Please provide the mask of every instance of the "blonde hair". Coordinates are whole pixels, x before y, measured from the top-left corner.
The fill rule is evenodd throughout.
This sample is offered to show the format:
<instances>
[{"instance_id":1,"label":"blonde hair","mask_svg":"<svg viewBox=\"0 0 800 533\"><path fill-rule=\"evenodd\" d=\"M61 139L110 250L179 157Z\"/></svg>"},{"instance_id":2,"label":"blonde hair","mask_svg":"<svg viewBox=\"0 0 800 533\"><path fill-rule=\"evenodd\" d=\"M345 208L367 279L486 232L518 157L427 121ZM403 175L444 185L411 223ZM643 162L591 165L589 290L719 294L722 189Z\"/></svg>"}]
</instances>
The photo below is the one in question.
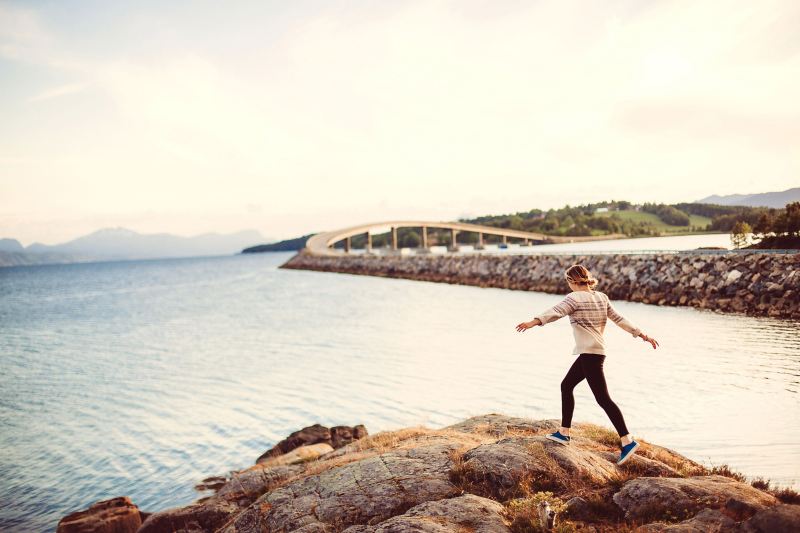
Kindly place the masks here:
<instances>
[{"instance_id":1,"label":"blonde hair","mask_svg":"<svg viewBox=\"0 0 800 533\"><path fill-rule=\"evenodd\" d=\"M587 285L590 289L594 289L598 282L587 268L579 264L574 264L565 271L566 280L577 285Z\"/></svg>"}]
</instances>

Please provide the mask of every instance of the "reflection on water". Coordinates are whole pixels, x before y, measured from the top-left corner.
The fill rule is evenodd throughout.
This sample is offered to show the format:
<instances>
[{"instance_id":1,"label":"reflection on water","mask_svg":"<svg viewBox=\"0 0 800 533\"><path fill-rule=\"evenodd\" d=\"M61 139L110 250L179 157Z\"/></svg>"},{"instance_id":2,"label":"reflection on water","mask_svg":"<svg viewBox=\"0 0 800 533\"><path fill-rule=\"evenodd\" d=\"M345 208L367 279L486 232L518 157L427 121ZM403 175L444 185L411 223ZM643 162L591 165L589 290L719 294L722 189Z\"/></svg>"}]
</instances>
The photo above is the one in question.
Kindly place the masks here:
<instances>
[{"instance_id":1,"label":"reflection on water","mask_svg":"<svg viewBox=\"0 0 800 533\"><path fill-rule=\"evenodd\" d=\"M324 273L276 270L288 253L223 258L30 267L0 269L0 529L52 530L60 516L103 498L127 494L145 511L189 503L196 495L191 486L201 478L246 466L267 448L293 430L315 422L331 425L365 423L371 432L418 424L440 426L471 415L494 411L542 419L560 416L559 383L571 362L572 335L566 320L518 335L513 326L558 301L553 295ZM607 373L612 397L621 406L633 433L707 463L728 463L747 474L797 486L800 475L800 343L797 323L620 302L617 308L663 344L657 352L610 325ZM584 383L576 391L576 419L609 424Z\"/></svg>"}]
</instances>

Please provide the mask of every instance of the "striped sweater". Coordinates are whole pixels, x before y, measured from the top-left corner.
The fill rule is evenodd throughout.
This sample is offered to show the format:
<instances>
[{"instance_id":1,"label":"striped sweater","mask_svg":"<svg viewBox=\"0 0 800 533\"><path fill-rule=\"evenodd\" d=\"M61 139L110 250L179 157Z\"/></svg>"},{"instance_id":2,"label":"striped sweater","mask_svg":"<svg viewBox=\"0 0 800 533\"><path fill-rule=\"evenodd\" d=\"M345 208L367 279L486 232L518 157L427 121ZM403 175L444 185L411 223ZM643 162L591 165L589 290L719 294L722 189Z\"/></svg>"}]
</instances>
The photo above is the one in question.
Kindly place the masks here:
<instances>
[{"instance_id":1,"label":"striped sweater","mask_svg":"<svg viewBox=\"0 0 800 533\"><path fill-rule=\"evenodd\" d=\"M598 291L575 291L568 294L563 301L536 317L540 320L543 325L556 320L565 316L569 316L576 344L572 354L590 353L595 354L605 354L605 344L603 336L607 318L635 337L642 333L640 329L631 323L616 311L605 294Z\"/></svg>"}]
</instances>

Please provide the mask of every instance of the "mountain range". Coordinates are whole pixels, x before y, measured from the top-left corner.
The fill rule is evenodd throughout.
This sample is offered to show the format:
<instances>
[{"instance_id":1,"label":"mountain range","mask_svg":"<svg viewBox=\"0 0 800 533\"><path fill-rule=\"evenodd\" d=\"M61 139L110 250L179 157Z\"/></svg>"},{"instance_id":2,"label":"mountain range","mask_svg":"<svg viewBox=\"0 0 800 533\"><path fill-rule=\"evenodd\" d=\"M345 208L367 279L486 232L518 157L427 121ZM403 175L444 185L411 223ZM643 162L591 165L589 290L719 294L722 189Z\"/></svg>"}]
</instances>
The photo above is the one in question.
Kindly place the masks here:
<instances>
[{"instance_id":1,"label":"mountain range","mask_svg":"<svg viewBox=\"0 0 800 533\"><path fill-rule=\"evenodd\" d=\"M779 192L774 192L751 194L714 195L695 201L699 203L738 206L763 207L781 208L785 207L788 203L800 201L800 187L798 187Z\"/></svg>"},{"instance_id":2,"label":"mountain range","mask_svg":"<svg viewBox=\"0 0 800 533\"><path fill-rule=\"evenodd\" d=\"M225 255L237 253L244 248L267 240L257 230L248 230L230 234L209 233L190 237L184 237L164 233L154 234L142 234L123 228L106 228L61 244L53 245L37 243L24 247L15 239L0 239L0 266L53 263L65 263L85 261L145 259Z\"/></svg>"}]
</instances>

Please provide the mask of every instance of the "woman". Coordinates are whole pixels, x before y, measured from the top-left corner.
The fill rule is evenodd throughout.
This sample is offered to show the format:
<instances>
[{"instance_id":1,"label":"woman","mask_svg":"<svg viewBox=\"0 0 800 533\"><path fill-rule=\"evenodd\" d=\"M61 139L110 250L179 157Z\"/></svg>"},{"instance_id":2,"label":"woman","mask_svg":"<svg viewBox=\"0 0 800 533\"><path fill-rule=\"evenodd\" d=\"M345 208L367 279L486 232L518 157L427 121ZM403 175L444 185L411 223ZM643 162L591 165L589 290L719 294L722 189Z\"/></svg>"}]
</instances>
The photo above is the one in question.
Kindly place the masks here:
<instances>
[{"instance_id":1,"label":"woman","mask_svg":"<svg viewBox=\"0 0 800 533\"><path fill-rule=\"evenodd\" d=\"M621 439L621 453L617 464L623 464L634 454L639 445L632 437L627 428L621 411L609 396L603 370L605 356L604 329L608 318L624 330L652 345L654 350L659 346L658 342L644 333L616 312L605 293L593 290L598 282L583 265L573 265L564 273L571 291L562 302L528 322L519 323L516 328L518 332L523 332L535 326L540 326L569 315L576 343L573 353L578 355L561 384L562 406L562 427L554 433L547 435L548 439L566 445L570 443L570 429L574 407L573 390L582 380L586 379L599 405L605 410Z\"/></svg>"}]
</instances>

